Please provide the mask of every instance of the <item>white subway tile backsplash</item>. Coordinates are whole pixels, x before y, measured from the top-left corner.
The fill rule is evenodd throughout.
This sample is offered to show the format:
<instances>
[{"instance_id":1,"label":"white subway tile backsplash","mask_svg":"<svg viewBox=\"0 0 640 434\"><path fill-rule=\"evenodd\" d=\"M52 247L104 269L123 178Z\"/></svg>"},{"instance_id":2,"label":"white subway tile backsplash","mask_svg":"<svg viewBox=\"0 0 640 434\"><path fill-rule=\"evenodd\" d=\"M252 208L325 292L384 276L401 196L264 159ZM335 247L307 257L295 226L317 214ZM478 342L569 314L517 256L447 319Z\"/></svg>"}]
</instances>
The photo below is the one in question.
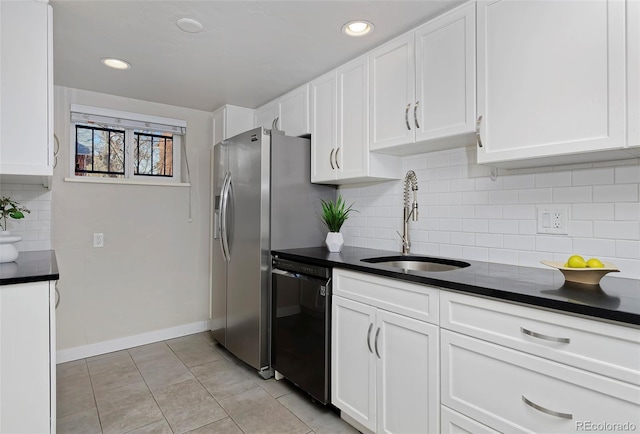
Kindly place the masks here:
<instances>
[{"instance_id":1,"label":"white subway tile backsplash","mask_svg":"<svg viewBox=\"0 0 640 434\"><path fill-rule=\"evenodd\" d=\"M634 183L636 184L640 183L640 164L636 164L634 165L624 166L620 166L615 168L615 182L618 184L630 184Z\"/></svg>"},{"instance_id":2,"label":"white subway tile backsplash","mask_svg":"<svg viewBox=\"0 0 640 434\"><path fill-rule=\"evenodd\" d=\"M627 202L622 203L615 203L615 220L619 220L640 221L640 203L636 202L635 203Z\"/></svg>"},{"instance_id":3,"label":"white subway tile backsplash","mask_svg":"<svg viewBox=\"0 0 640 434\"><path fill-rule=\"evenodd\" d=\"M532 189L524 189L518 190L518 202L521 204L530 204L551 203L552 197L552 188L534 188Z\"/></svg>"},{"instance_id":4,"label":"white subway tile backsplash","mask_svg":"<svg viewBox=\"0 0 640 434\"><path fill-rule=\"evenodd\" d=\"M518 204L519 195L518 194L518 190L500 190L496 191L488 191L489 201L490 204Z\"/></svg>"},{"instance_id":5,"label":"white subway tile backsplash","mask_svg":"<svg viewBox=\"0 0 640 434\"><path fill-rule=\"evenodd\" d=\"M597 220L614 220L614 203L577 203L571 205L571 216L572 220L586 220L590 221Z\"/></svg>"},{"instance_id":6,"label":"white subway tile backsplash","mask_svg":"<svg viewBox=\"0 0 640 434\"><path fill-rule=\"evenodd\" d=\"M613 239L630 240L640 240L640 222L624 221L594 221L594 237L599 238Z\"/></svg>"},{"instance_id":7,"label":"white subway tile backsplash","mask_svg":"<svg viewBox=\"0 0 640 434\"><path fill-rule=\"evenodd\" d=\"M588 186L604 184L614 184L614 167L606 167L604 168L594 168L583 170L577 170L572 173L572 185L577 186Z\"/></svg>"},{"instance_id":8,"label":"white subway tile backsplash","mask_svg":"<svg viewBox=\"0 0 640 434\"><path fill-rule=\"evenodd\" d=\"M640 241L615 240L616 248L615 255L610 255L620 258L636 259L640 259Z\"/></svg>"},{"instance_id":9,"label":"white subway tile backsplash","mask_svg":"<svg viewBox=\"0 0 640 434\"><path fill-rule=\"evenodd\" d=\"M639 198L639 193L638 184L614 184L616 185L604 186L593 186L593 202L638 202Z\"/></svg>"},{"instance_id":10,"label":"white subway tile backsplash","mask_svg":"<svg viewBox=\"0 0 640 434\"><path fill-rule=\"evenodd\" d=\"M593 193L592 191L593 187L589 186L580 186L576 187L563 187L553 188L553 203L577 203L592 202Z\"/></svg>"},{"instance_id":11,"label":"white subway tile backsplash","mask_svg":"<svg viewBox=\"0 0 640 434\"><path fill-rule=\"evenodd\" d=\"M536 250L544 252L552 252L571 253L573 246L572 239L568 237L564 236L540 236L536 237Z\"/></svg>"},{"instance_id":12,"label":"white subway tile backsplash","mask_svg":"<svg viewBox=\"0 0 640 434\"><path fill-rule=\"evenodd\" d=\"M16 244L19 251L47 250L51 249L51 208L52 192L41 185L17 184L0 184L0 196L5 197L9 197L29 209L31 213L25 213L25 218L20 220L9 219L7 223L8 229L15 235L23 237L22 241Z\"/></svg>"},{"instance_id":13,"label":"white subway tile backsplash","mask_svg":"<svg viewBox=\"0 0 640 434\"><path fill-rule=\"evenodd\" d=\"M534 175L535 183L534 182L536 188L553 187L572 186L572 173L569 171L559 171L561 172L542 173L538 173Z\"/></svg>"},{"instance_id":14,"label":"white subway tile backsplash","mask_svg":"<svg viewBox=\"0 0 640 434\"><path fill-rule=\"evenodd\" d=\"M535 236L525 235L504 235L503 240L503 247L507 249L519 250L524 251L531 251L535 250Z\"/></svg>"},{"instance_id":15,"label":"white subway tile backsplash","mask_svg":"<svg viewBox=\"0 0 640 434\"><path fill-rule=\"evenodd\" d=\"M518 220L489 220L489 233L512 234L519 234L519 224Z\"/></svg>"},{"instance_id":16,"label":"white subway tile backsplash","mask_svg":"<svg viewBox=\"0 0 640 434\"><path fill-rule=\"evenodd\" d=\"M616 247L615 240L580 238L574 238L573 243L573 250L574 254L581 255L588 259L586 256L593 257L615 256L616 252Z\"/></svg>"},{"instance_id":17,"label":"white subway tile backsplash","mask_svg":"<svg viewBox=\"0 0 640 434\"><path fill-rule=\"evenodd\" d=\"M419 222L410 222L413 253L541 267L540 260L564 260L574 253L600 257L618 265L624 271L618 275L640 278L640 159L507 171L499 169L497 180L490 180L491 167L475 164L476 154L475 146L414 156L403 157L404 170L416 170L419 182ZM401 247L397 231L402 231L402 180L366 185L340 187L340 191L348 202L354 201L361 214L355 214L345 223L345 240L347 245L366 246L400 252ZM545 204L569 204L568 235L538 235L536 207ZM357 226L359 230L348 230L350 226Z\"/></svg>"}]
</instances>

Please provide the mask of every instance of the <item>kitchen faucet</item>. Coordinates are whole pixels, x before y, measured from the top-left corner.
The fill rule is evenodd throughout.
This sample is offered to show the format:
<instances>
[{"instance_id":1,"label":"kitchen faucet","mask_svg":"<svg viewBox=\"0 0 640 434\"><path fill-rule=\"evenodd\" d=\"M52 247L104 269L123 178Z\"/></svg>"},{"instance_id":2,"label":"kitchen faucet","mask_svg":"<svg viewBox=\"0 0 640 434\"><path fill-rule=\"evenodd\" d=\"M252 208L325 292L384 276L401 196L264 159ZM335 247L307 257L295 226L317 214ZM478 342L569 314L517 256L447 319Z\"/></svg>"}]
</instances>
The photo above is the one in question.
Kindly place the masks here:
<instances>
[{"instance_id":1,"label":"kitchen faucet","mask_svg":"<svg viewBox=\"0 0 640 434\"><path fill-rule=\"evenodd\" d=\"M404 180L404 198L403 221L403 233L401 236L398 232L402 239L402 255L409 255L411 244L409 237L408 226L408 222L411 217L413 217L413 221L418 221L418 206L417 197L418 183L416 175L413 170L409 170L406 174ZM411 189L413 192L413 202L410 208L409 204L409 185L411 185Z\"/></svg>"}]
</instances>

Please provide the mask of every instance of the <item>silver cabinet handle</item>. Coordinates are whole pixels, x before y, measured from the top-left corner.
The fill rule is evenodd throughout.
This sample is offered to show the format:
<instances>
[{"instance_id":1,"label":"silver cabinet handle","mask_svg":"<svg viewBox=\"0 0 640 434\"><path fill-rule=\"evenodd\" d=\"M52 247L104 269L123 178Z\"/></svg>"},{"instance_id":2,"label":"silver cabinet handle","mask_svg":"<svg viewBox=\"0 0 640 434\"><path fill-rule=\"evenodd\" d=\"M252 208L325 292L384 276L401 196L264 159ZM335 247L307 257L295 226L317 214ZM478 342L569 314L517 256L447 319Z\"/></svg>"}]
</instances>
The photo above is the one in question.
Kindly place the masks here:
<instances>
[{"instance_id":1,"label":"silver cabinet handle","mask_svg":"<svg viewBox=\"0 0 640 434\"><path fill-rule=\"evenodd\" d=\"M335 170L335 168L333 164L333 156L335 149L336 148L332 148L330 155L330 163L332 170Z\"/></svg>"},{"instance_id":2,"label":"silver cabinet handle","mask_svg":"<svg viewBox=\"0 0 640 434\"><path fill-rule=\"evenodd\" d=\"M59 152L60 145L59 140L56 134L54 132L54 136L55 144L54 151L53 155L54 159L53 167L56 168L58 159L57 157Z\"/></svg>"},{"instance_id":3,"label":"silver cabinet handle","mask_svg":"<svg viewBox=\"0 0 640 434\"><path fill-rule=\"evenodd\" d=\"M367 335L367 342L368 348L371 353L373 353L373 351L370 342L370 336L373 325L373 323L370 323L370 324Z\"/></svg>"},{"instance_id":4,"label":"silver cabinet handle","mask_svg":"<svg viewBox=\"0 0 640 434\"><path fill-rule=\"evenodd\" d=\"M378 339L380 331L380 330L379 326L376 332L375 339L374 344L375 342L375 351L378 358L381 358L378 349Z\"/></svg>"},{"instance_id":5,"label":"silver cabinet handle","mask_svg":"<svg viewBox=\"0 0 640 434\"><path fill-rule=\"evenodd\" d=\"M340 169L338 158L338 154L340 149L340 147L338 147L335 153L335 161L337 169Z\"/></svg>"},{"instance_id":6,"label":"silver cabinet handle","mask_svg":"<svg viewBox=\"0 0 640 434\"><path fill-rule=\"evenodd\" d=\"M478 117L476 124L476 134L477 144L479 147L483 147L483 144L481 139L480 128L481 122L483 117L482 115Z\"/></svg>"},{"instance_id":7,"label":"silver cabinet handle","mask_svg":"<svg viewBox=\"0 0 640 434\"><path fill-rule=\"evenodd\" d=\"M536 338L553 342L564 343L569 344L570 342L570 338L560 338L546 335L531 331L522 327L521 326L520 330L523 334Z\"/></svg>"},{"instance_id":8,"label":"silver cabinet handle","mask_svg":"<svg viewBox=\"0 0 640 434\"><path fill-rule=\"evenodd\" d=\"M406 108L405 113L405 119L406 125L408 130L411 130L408 118L408 114L410 107L411 104L409 103Z\"/></svg>"},{"instance_id":9,"label":"silver cabinet handle","mask_svg":"<svg viewBox=\"0 0 640 434\"><path fill-rule=\"evenodd\" d=\"M523 394L522 399L525 404L543 413L553 416L566 419L572 419L573 415L570 413L564 413L551 410L534 403L526 398Z\"/></svg>"},{"instance_id":10,"label":"silver cabinet handle","mask_svg":"<svg viewBox=\"0 0 640 434\"><path fill-rule=\"evenodd\" d=\"M58 288L58 281L56 281L55 286L55 291L57 298L55 304L55 309L57 309L60 303L61 297Z\"/></svg>"},{"instance_id":11,"label":"silver cabinet handle","mask_svg":"<svg viewBox=\"0 0 640 434\"><path fill-rule=\"evenodd\" d=\"M272 129L276 130L278 129L278 125L279 117L277 117L273 120L272 125Z\"/></svg>"},{"instance_id":12,"label":"silver cabinet handle","mask_svg":"<svg viewBox=\"0 0 640 434\"><path fill-rule=\"evenodd\" d=\"M420 128L420 126L418 122L417 115L417 110L419 103L419 101L416 101L414 108L414 119L416 128Z\"/></svg>"}]
</instances>

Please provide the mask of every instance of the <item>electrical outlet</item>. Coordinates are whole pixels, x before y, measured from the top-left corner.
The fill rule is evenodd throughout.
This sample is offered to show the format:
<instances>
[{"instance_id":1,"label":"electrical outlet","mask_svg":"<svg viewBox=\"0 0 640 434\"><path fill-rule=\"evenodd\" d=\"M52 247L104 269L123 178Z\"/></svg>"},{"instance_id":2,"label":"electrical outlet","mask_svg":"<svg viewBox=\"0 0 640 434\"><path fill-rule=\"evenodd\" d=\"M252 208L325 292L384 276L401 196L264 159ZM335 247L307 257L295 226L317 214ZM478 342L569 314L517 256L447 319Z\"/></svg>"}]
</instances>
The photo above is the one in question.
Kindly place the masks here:
<instances>
[{"instance_id":1,"label":"electrical outlet","mask_svg":"<svg viewBox=\"0 0 640 434\"><path fill-rule=\"evenodd\" d=\"M568 205L555 205L542 205L537 207L537 233L546 234L555 234L568 235Z\"/></svg>"},{"instance_id":2,"label":"electrical outlet","mask_svg":"<svg viewBox=\"0 0 640 434\"><path fill-rule=\"evenodd\" d=\"M104 234L102 233L94 233L93 236L93 244L94 248L100 248L104 247Z\"/></svg>"}]
</instances>

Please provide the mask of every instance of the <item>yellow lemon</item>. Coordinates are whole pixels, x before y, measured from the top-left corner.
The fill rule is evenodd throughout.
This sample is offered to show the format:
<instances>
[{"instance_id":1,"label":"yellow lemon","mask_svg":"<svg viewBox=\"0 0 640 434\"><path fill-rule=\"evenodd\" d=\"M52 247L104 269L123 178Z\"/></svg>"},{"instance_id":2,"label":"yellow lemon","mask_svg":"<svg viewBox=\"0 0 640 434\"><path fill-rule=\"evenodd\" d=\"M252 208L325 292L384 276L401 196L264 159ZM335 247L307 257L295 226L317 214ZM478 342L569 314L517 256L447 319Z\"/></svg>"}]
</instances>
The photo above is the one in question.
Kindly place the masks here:
<instances>
[{"instance_id":1,"label":"yellow lemon","mask_svg":"<svg viewBox=\"0 0 640 434\"><path fill-rule=\"evenodd\" d=\"M604 264L598 259L596 258L591 258L586 262L586 266L589 268L604 268Z\"/></svg>"},{"instance_id":2,"label":"yellow lemon","mask_svg":"<svg viewBox=\"0 0 640 434\"><path fill-rule=\"evenodd\" d=\"M583 257L578 255L573 255L568 259L567 264L569 268L585 268L588 266L587 265Z\"/></svg>"}]
</instances>

